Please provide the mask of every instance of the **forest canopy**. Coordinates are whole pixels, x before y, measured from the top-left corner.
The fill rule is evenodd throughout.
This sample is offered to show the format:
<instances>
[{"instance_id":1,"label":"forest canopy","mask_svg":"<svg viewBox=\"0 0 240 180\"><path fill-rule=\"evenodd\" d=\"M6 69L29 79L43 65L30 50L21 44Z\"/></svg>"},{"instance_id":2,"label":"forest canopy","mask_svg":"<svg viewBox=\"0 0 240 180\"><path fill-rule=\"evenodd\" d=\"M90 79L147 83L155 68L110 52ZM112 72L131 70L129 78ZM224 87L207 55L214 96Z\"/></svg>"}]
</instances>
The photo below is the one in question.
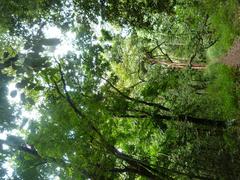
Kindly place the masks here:
<instances>
[{"instance_id":1,"label":"forest canopy","mask_svg":"<svg viewBox=\"0 0 240 180\"><path fill-rule=\"evenodd\" d=\"M240 2L236 0L129 0L1 0L0 5L0 135L0 179L32 180L53 179L71 180L94 179L184 179L239 179L240 157L240 107Z\"/></svg>"}]
</instances>

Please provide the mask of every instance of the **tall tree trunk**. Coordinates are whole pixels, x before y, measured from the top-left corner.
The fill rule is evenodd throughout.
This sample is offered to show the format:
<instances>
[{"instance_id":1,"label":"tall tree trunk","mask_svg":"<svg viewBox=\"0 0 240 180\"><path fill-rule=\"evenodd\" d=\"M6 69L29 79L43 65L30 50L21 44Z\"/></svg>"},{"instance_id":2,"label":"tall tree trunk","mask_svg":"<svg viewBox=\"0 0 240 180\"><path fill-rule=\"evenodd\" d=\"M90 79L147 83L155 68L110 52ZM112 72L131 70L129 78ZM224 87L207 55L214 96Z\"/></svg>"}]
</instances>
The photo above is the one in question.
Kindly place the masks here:
<instances>
[{"instance_id":1,"label":"tall tree trunk","mask_svg":"<svg viewBox=\"0 0 240 180\"><path fill-rule=\"evenodd\" d=\"M125 118L138 118L136 119L152 118L156 122L164 120L171 121L175 121L192 123L198 125L204 125L209 127L213 127L226 128L227 126L227 122L222 120L215 120L204 118L200 118L184 115L169 115L153 114L146 112L143 114L129 114L115 115L116 117Z\"/></svg>"},{"instance_id":2,"label":"tall tree trunk","mask_svg":"<svg viewBox=\"0 0 240 180\"><path fill-rule=\"evenodd\" d=\"M168 61L164 61L153 58L148 58L149 63L152 64L157 64L168 67L168 68L183 69L188 68L188 67L195 70L202 70L206 69L206 65L202 64L191 64L191 65L188 63L175 62L175 61L172 62Z\"/></svg>"}]
</instances>

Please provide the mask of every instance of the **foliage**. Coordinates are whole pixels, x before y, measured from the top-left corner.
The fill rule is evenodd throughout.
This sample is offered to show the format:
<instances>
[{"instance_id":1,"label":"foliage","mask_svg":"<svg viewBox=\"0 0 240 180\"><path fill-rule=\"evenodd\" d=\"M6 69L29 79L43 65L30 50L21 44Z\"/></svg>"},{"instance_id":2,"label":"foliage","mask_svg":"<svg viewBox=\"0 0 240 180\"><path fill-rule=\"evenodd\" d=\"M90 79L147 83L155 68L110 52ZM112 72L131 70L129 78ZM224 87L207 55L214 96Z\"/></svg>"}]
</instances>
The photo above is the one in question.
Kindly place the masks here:
<instances>
[{"instance_id":1,"label":"foliage","mask_svg":"<svg viewBox=\"0 0 240 180\"><path fill-rule=\"evenodd\" d=\"M231 119L235 117L236 117L237 109L237 103L235 100L236 95L234 77L233 73L230 68L220 64L214 64L216 65L212 66L210 70L212 81L209 85L207 90L208 94L207 97L210 101L209 105L212 107L213 111L212 110L213 115L210 116L212 116L221 118L226 119ZM214 93L215 97L216 95L216 98L212 98Z\"/></svg>"},{"instance_id":2,"label":"foliage","mask_svg":"<svg viewBox=\"0 0 240 180\"><path fill-rule=\"evenodd\" d=\"M231 1L214 1L216 2L210 1L206 1L205 5L208 10L210 14L212 14L210 21L212 23L213 27L216 31L216 35L217 35L219 39L215 46L214 46L210 49L208 53L211 58L216 58L223 55L229 49L233 42L236 36L239 36L239 27L235 24L239 24L235 21L238 21L236 15L237 17L239 3L238 2L234 0L229 0ZM213 6L215 10L216 8L217 10L218 11L213 10Z\"/></svg>"},{"instance_id":3,"label":"foliage","mask_svg":"<svg viewBox=\"0 0 240 180\"><path fill-rule=\"evenodd\" d=\"M228 67L216 61L229 49L233 41L240 34L234 18L239 7L237 0L197 1L174 0L154 1L104 1L62 0L54 1L36 0L34 1L2 1L0 38L2 43L0 65L0 131L7 138L0 138L1 178L7 179L6 163L11 161L13 170L10 179L161 179L239 179L239 174L239 92L238 67ZM64 39L55 36L48 38L44 29L51 26L59 28L65 36L69 30L76 35L70 52L60 56L53 55L48 49L56 49L62 46ZM37 110L39 114L35 118L23 117L26 110L30 111ZM15 83L15 89L8 89L10 83Z\"/></svg>"}]
</instances>

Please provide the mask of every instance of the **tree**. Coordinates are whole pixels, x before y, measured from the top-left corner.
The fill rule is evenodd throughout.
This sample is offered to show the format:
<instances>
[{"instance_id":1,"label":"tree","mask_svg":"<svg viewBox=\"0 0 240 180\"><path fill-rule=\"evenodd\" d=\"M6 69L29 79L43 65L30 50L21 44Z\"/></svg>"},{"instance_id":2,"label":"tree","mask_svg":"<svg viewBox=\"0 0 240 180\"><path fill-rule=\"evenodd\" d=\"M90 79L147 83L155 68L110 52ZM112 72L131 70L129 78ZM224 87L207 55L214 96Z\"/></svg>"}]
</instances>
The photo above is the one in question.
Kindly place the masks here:
<instances>
[{"instance_id":1,"label":"tree","mask_svg":"<svg viewBox=\"0 0 240 180\"><path fill-rule=\"evenodd\" d=\"M0 52L2 58L0 62L1 91L0 106L2 119L1 130L8 134L6 139L0 139L1 151L1 165L10 159L14 161L14 172L12 177L16 179L47 179L54 177L64 179L215 179L223 178L230 179L238 179L239 159L239 129L237 111L239 94L238 81L233 70L221 65L214 65L215 69L207 66L207 54L218 42L217 31L211 23L213 16L207 6L209 2L190 1L148 1L68 1L60 1L12 2L2 1L6 8L3 12L4 21L0 22L4 28L0 35L3 40L6 35L12 34L2 45L5 49ZM58 46L62 39L46 38L43 29L47 26L58 26L63 31L71 30L76 33L75 49L64 56L54 58L48 51L48 46ZM34 121L22 118L19 109L38 109L40 116ZM7 98L7 94L13 97L20 94L21 100L15 108L15 114ZM15 82L17 91L7 92L7 86L10 80ZM100 27L101 35L93 28L97 23ZM7 172L2 171L2 178L6 178ZM228 169L222 164L228 161ZM12 134L18 130L19 136ZM222 97L211 96L215 93ZM227 87L221 86L220 80Z\"/></svg>"},{"instance_id":2,"label":"tree","mask_svg":"<svg viewBox=\"0 0 240 180\"><path fill-rule=\"evenodd\" d=\"M99 15L103 21L109 21L115 23L119 25L129 25L133 27L133 28L137 27L142 28L149 28L151 24L150 16L157 14L166 13L170 14L174 12L174 8L176 1L165 0L160 2L154 1L153 0L149 1L104 1L106 0L100 1L94 1L96 0L89 1L85 1L79 0L75 1L76 9L79 13L79 17L78 17L80 21L90 20L97 23Z\"/></svg>"}]
</instances>

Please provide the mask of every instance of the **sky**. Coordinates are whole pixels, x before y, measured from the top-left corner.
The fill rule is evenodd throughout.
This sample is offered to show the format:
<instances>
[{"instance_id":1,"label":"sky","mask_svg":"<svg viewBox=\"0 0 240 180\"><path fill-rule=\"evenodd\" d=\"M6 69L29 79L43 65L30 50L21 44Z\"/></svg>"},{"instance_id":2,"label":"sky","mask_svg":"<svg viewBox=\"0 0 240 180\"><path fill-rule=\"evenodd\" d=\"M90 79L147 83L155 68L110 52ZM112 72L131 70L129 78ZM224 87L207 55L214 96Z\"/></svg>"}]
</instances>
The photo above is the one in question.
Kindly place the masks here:
<instances>
[{"instance_id":1,"label":"sky","mask_svg":"<svg viewBox=\"0 0 240 180\"><path fill-rule=\"evenodd\" d=\"M21 130L16 129L9 132L6 132L0 133L0 139L6 140L8 134L20 136L24 138L26 134L22 133L27 130L28 126L31 121L36 121L40 118L40 114L36 108L30 110L26 110L21 104L21 100L20 95L22 92L22 90L16 88L16 82L10 82L8 86L8 99L11 105L12 105L19 108L21 112L21 115L19 119L16 119L16 123L20 126L24 118L27 118L28 120ZM62 42L55 47L45 47L47 48L45 54L46 52L49 57L49 55L57 59L63 57L68 53L75 50L74 44L76 38L76 34L73 32L69 31L64 33L59 28L55 26L47 25L43 30L44 33L46 38L58 38ZM14 167L14 161L10 159L2 166L7 170L7 174L6 179L7 179L12 176ZM114 32L115 30L107 25L94 24L92 27L98 37L101 35L101 29L105 27L106 28L111 30ZM15 90L17 91L17 95L15 97L11 97L10 93ZM55 180L59 179L59 177L52 175L54 176L48 177L51 179ZM122 33L122 35L126 35L127 31ZM6 144L4 147L6 150L8 147ZM121 151L120 147L118 151ZM38 104L42 103L40 101Z\"/></svg>"},{"instance_id":2,"label":"sky","mask_svg":"<svg viewBox=\"0 0 240 180\"><path fill-rule=\"evenodd\" d=\"M67 54L69 52L73 50L74 50L74 41L76 37L76 34L72 32L68 32L64 33L58 28L53 26L49 26L44 29L44 33L46 38L58 38L62 41L61 42L57 47L52 49L50 48L48 53L52 55L52 56L56 58L60 58ZM17 89L16 86L16 82L10 82L8 86L8 99L11 105L13 105L17 107L20 107L21 113L21 118L17 119L16 118L16 122L19 126L22 122L23 117L28 119L28 123L24 126L23 125L23 130L27 130L29 123L30 122L36 120L40 117L40 114L36 108L30 110L26 110L25 108L21 106L21 97L20 99L21 90ZM3 164L3 168L7 170L7 175L4 177L7 179L12 176L14 170L13 169L14 164L13 160L9 159L8 161ZM0 139L6 140L8 134L16 135L24 137L24 135L23 131L15 130L13 130L9 132L6 131L2 133L0 133ZM11 97L10 93L14 90L17 90L17 94L15 97ZM51 175L50 179L54 180L58 180L60 178L57 176ZM4 149L8 149L8 145L4 145L3 147Z\"/></svg>"},{"instance_id":3,"label":"sky","mask_svg":"<svg viewBox=\"0 0 240 180\"><path fill-rule=\"evenodd\" d=\"M76 34L73 32L69 31L65 33L62 32L58 27L54 26L46 26L43 31L45 35L46 38L59 38L61 41L61 43L53 50L52 55L57 58L62 57L73 50L74 50L74 41L76 38Z\"/></svg>"},{"instance_id":4,"label":"sky","mask_svg":"<svg viewBox=\"0 0 240 180\"><path fill-rule=\"evenodd\" d=\"M16 123L20 125L22 122L24 117L28 119L28 123L24 126L23 127L23 131L21 130L13 130L9 132L6 132L0 133L0 139L6 140L8 134L16 135L24 137L24 130L27 130L30 121L38 120L40 116L40 114L36 108L30 110L26 110L21 104L21 97L20 99L21 90L17 89L16 86L16 82L10 82L8 86L8 99L11 105L13 105L21 110L21 117L18 119L16 119ZM56 38L60 39L61 43L56 46L58 47L48 47L47 51L48 55L52 55L54 59L55 58L60 58L62 57L73 50L74 50L74 40L76 39L76 35L75 33L70 31L68 32L63 33L59 28L55 26L47 25L44 29L43 31L45 35L46 38ZM3 164L3 168L7 170L7 175L4 177L7 179L11 178L13 173L14 161L10 159L5 163ZM17 94L15 97L11 97L10 93L14 90L17 90ZM56 180L61 179L57 176L53 175L48 178L54 180ZM67 12L68 10L72 11L73 6L69 6L70 9L65 9ZM3 148L7 149L8 147L6 144ZM69 0L68 3L73 4L71 0Z\"/></svg>"}]
</instances>

